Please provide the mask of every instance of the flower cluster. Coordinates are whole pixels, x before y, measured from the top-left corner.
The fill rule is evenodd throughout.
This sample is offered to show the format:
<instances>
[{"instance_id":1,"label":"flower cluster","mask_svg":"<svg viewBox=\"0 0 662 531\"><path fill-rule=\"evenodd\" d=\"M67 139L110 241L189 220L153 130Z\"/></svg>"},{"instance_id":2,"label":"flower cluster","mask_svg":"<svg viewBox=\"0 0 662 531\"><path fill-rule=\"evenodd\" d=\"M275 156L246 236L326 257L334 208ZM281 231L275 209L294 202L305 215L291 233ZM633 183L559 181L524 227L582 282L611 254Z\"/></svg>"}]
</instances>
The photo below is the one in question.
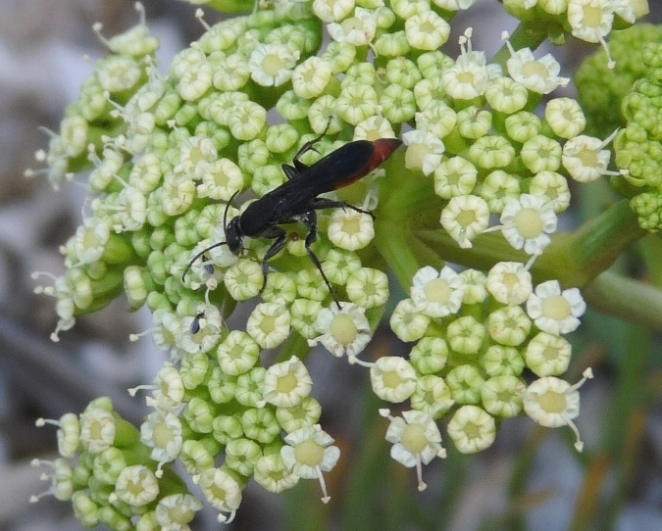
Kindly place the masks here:
<instances>
[{"instance_id":1,"label":"flower cluster","mask_svg":"<svg viewBox=\"0 0 662 531\"><path fill-rule=\"evenodd\" d=\"M202 506L172 469L178 460L223 522L233 518L249 479L274 493L293 487L301 478L319 480L325 502L329 500L323 473L334 467L340 452L320 426L321 405L310 395L313 382L303 362L310 347L320 344L333 355L368 368L375 395L390 403L411 402L401 416L382 409L394 460L418 470L419 489L424 489L421 466L445 454L437 421L448 415L447 432L459 451L471 454L492 445L499 419L525 414L544 427L571 426L579 411L578 386L561 381L572 352L564 335L576 329L585 307L579 291L552 280L534 286L530 269L551 242L558 216L570 206L569 178L583 184L609 174L607 140L582 134L587 122L580 104L569 98L548 98L540 115L535 112L543 98L568 82L551 54L536 59L531 48L515 49L505 33L507 62L488 64L485 53L472 50L471 29L460 39L461 54L454 59L438 50L448 40L454 12L471 7L474 0L360 0L285 2L210 26L197 11L205 34L175 57L166 75L154 68L158 42L143 23L112 39L101 38L111 52L84 84L79 101L69 107L58 134L52 134L49 150L37 154L54 186L88 168L91 199L81 227L62 247L67 273L39 291L57 297L58 333L73 327L76 316L99 310L123 292L135 309L147 304L154 324L146 333L172 358L145 389L151 412L138 430L119 418L106 398L95 401L79 416L66 414L57 423L60 458L54 463L52 495L71 500L79 520L90 527L102 522L113 529L185 529ZM401 137L408 149L361 180L331 193L323 204L353 207L314 211L275 245L273 232L229 246L234 230L267 203L232 204L243 191L259 200L302 168L352 140ZM583 40L601 43L616 18L631 24L643 11L644 0L504 1L509 10L528 22L542 12ZM419 236L425 231L444 235L455 250L478 246L480 234L494 232L529 259L485 264L486 273L425 265L445 258L444 249L426 244ZM359 358L383 315L389 296L387 265L411 291L392 313L390 325L401 340L415 343L408 359L386 356L374 361ZM228 330L225 321L238 302L260 297L242 329ZM267 364L260 353L280 348L278 362ZM321 50L323 28L333 40ZM274 110L283 118L269 123L267 112ZM527 386L525 368L538 377Z\"/></svg>"},{"instance_id":2,"label":"flower cluster","mask_svg":"<svg viewBox=\"0 0 662 531\"><path fill-rule=\"evenodd\" d=\"M625 120L621 111L621 102L631 90L634 82L645 76L648 68L642 60L642 53L647 43L662 41L662 28L649 24L638 24L632 27L612 34L609 43L610 52L616 64L615 68L609 70L605 52L601 50L585 60L575 74L574 79L578 92L578 99L587 118L587 132L592 135L608 132L625 126Z\"/></svg>"},{"instance_id":3,"label":"flower cluster","mask_svg":"<svg viewBox=\"0 0 662 531\"><path fill-rule=\"evenodd\" d=\"M631 198L630 205L637 216L638 223L642 228L651 232L658 232L662 227L662 180L659 169L662 164L662 128L660 124L662 117L662 106L659 101L662 94L662 45L656 42L646 44L642 54L642 60L647 72L634 85L631 92L623 99L622 109L626 122L626 127L620 131L614 142L616 154L615 161L623 176L614 180L615 185L627 196Z\"/></svg>"},{"instance_id":4,"label":"flower cluster","mask_svg":"<svg viewBox=\"0 0 662 531\"><path fill-rule=\"evenodd\" d=\"M473 453L486 449L495 440L497 420L518 416L523 411L537 423L547 427L570 426L577 435L576 447L580 452L583 447L573 420L578 414L579 396L576 390L579 384L572 386L556 377L566 372L571 356L571 344L562 336L575 330L586 307L577 288L562 290L557 281L548 281L533 287L531 275L520 262L499 262L486 274L470 268L459 274L446 266L440 271L425 266L414 277L409 298L399 303L392 315L390 325L401 340L415 343L409 355L409 361L399 358L380 358L371 370L373 390L383 400L398 403L409 399L413 411L433 419L449 416L448 433L456 447L461 453ZM407 466L414 466L399 457L403 454L410 460L418 453L410 449L408 453L400 450L392 456ZM522 375L526 368L539 378L528 386ZM431 459L418 452L425 464ZM592 377L589 369L584 377Z\"/></svg>"}]
</instances>

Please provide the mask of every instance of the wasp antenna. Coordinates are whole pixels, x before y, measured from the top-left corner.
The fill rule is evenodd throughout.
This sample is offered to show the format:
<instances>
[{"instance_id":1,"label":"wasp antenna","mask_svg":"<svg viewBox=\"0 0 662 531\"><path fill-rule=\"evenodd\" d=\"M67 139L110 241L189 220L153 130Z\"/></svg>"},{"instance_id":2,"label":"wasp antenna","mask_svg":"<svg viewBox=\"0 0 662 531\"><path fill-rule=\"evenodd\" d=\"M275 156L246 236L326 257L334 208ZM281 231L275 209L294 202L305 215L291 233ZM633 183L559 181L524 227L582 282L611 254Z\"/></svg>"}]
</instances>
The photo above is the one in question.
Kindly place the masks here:
<instances>
[{"instance_id":1,"label":"wasp antenna","mask_svg":"<svg viewBox=\"0 0 662 531\"><path fill-rule=\"evenodd\" d=\"M185 281L185 277L187 273L190 269L196 260L201 257L209 251L213 249L227 244L227 242L220 242L212 245L204 249L195 255L187 265L182 275L182 283L186 282Z\"/></svg>"},{"instance_id":2,"label":"wasp antenna","mask_svg":"<svg viewBox=\"0 0 662 531\"><path fill-rule=\"evenodd\" d=\"M229 201L226 204L223 217L223 228L225 232L227 229L227 215L229 207L233 201L239 193L238 189L231 197Z\"/></svg>"}]
</instances>

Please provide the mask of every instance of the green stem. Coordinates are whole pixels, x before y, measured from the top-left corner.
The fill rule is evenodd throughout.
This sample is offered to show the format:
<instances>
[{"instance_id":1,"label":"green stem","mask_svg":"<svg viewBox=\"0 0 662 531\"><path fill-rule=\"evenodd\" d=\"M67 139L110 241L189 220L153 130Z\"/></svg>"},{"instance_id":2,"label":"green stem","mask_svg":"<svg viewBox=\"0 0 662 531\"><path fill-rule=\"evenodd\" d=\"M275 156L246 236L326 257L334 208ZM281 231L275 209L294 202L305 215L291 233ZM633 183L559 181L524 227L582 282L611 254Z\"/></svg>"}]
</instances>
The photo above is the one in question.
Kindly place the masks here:
<instances>
[{"instance_id":1,"label":"green stem","mask_svg":"<svg viewBox=\"0 0 662 531\"><path fill-rule=\"evenodd\" d=\"M582 293L585 299L593 309L624 320L634 323L651 330L662 331L662 290L641 282L619 276L608 271L602 274L583 290Z\"/></svg>"}]
</instances>

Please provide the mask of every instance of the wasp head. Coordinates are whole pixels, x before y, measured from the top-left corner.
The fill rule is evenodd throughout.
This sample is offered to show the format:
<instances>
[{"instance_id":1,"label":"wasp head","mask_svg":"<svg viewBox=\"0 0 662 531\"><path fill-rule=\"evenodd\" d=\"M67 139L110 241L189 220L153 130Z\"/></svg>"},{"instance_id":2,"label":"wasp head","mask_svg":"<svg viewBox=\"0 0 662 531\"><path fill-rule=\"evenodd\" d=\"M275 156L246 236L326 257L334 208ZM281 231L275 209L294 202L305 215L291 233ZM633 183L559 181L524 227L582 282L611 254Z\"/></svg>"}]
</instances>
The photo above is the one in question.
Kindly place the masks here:
<instances>
[{"instance_id":1,"label":"wasp head","mask_svg":"<svg viewBox=\"0 0 662 531\"><path fill-rule=\"evenodd\" d=\"M229 249L234 254L238 256L243 248L243 234L239 223L241 218L237 216L228 222L225 232L226 241Z\"/></svg>"}]
</instances>

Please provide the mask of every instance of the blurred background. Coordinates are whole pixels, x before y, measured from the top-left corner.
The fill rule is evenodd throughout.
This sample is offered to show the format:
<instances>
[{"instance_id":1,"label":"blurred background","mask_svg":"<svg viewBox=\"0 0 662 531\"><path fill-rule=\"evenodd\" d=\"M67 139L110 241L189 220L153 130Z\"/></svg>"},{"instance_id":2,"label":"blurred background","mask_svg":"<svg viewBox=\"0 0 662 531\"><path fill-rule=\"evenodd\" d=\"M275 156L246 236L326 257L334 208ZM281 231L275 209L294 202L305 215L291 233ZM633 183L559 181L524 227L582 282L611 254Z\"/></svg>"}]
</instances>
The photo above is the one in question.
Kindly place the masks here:
<instances>
[{"instance_id":1,"label":"blurred background","mask_svg":"<svg viewBox=\"0 0 662 531\"><path fill-rule=\"evenodd\" d=\"M248 530L509 530L662 530L662 357L658 335L590 311L573 339L575 358L567 379L574 383L585 366L592 366L597 377L583 388L579 427L586 444L583 455L574 452L570 429L542 430L523 417L506 422L491 449L469 459L450 450L446 461L436 460L423 471L429 490L417 493L414 473L389 459L389 446L383 438L386 422L376 412L383 405L371 394L365 372L320 352L308 358L315 385L312 392L324 407L323 427L342 449L341 461L327 479L333 500L327 507L321 503L318 483L304 480L286 495L271 495L251 484L235 522L227 529ZM51 459L57 454L54 428L35 429L36 417L57 418L67 412L80 413L91 399L106 394L124 417L139 424L145 412L143 398L130 399L125 388L150 381L163 362L162 354L154 349L149 339L130 344L128 334L150 327L148 312L128 313L129 305L120 299L98 314L78 319L74 329L62 334L58 345L48 341L57 321L53 299L33 294L32 271L46 271L59 275L65 270L58 249L75 230L80 221L85 189L70 182L55 193L45 178L24 179L24 169L38 166L33 152L48 145L48 136L39 125L57 131L65 106L77 98L80 86L105 51L90 27L99 20L107 37L127 29L139 20L130 0L1 0L0 5L0 527L1 531L80 530L70 505L46 496L33 506L28 497L48 489L49 483L38 480L42 471L29 467L32 458ZM165 72L172 56L203 32L191 5L172 0L144 0L149 27L161 39L161 70ZM474 26L474 48L492 55L501 47L500 33L516 26L496 0L480 0L469 13L457 18L452 28L458 36L469 26ZM605 183L573 196L576 203L569 223L579 223L611 201ZM562 75L570 76L590 48L575 44L554 53L563 65ZM385 329L376 335L370 356L406 353L406 348ZM626 274L643 277L639 248L615 266ZM214 512L203 512L192 527L197 530L218 529ZM662 2L651 0L649 22L662 22ZM450 38L447 53L457 55L457 38ZM212 12L205 18L211 25L216 19Z\"/></svg>"}]
</instances>

